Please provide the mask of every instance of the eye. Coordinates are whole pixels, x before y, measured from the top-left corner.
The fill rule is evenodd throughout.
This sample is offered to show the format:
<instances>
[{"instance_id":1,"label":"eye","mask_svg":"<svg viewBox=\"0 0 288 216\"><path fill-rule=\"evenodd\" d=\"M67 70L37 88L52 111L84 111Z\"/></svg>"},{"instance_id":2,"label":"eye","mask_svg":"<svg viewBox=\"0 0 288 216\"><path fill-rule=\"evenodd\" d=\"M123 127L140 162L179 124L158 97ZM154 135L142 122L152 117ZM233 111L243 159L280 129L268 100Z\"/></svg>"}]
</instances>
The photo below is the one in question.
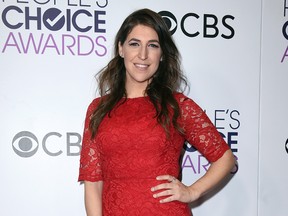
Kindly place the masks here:
<instances>
[{"instance_id":1,"label":"eye","mask_svg":"<svg viewBox=\"0 0 288 216\"><path fill-rule=\"evenodd\" d=\"M127 45L134 47L132 46L139 46L139 43L135 42L131 42Z\"/></svg>"},{"instance_id":2,"label":"eye","mask_svg":"<svg viewBox=\"0 0 288 216\"><path fill-rule=\"evenodd\" d=\"M177 20L176 18L171 12L167 11L162 11L157 14L161 15L167 26L172 36L176 31L177 29Z\"/></svg>"},{"instance_id":3,"label":"eye","mask_svg":"<svg viewBox=\"0 0 288 216\"><path fill-rule=\"evenodd\" d=\"M183 148L188 152L194 152L198 150L192 146L189 142L185 141Z\"/></svg>"},{"instance_id":4,"label":"eye","mask_svg":"<svg viewBox=\"0 0 288 216\"><path fill-rule=\"evenodd\" d=\"M161 47L157 44L150 44L147 46L154 48L158 48Z\"/></svg>"},{"instance_id":5,"label":"eye","mask_svg":"<svg viewBox=\"0 0 288 216\"><path fill-rule=\"evenodd\" d=\"M33 156L37 151L39 145L38 140L36 136L30 132L26 131L22 131L15 135L12 142L12 146L15 153L21 157L25 157L25 158Z\"/></svg>"}]
</instances>

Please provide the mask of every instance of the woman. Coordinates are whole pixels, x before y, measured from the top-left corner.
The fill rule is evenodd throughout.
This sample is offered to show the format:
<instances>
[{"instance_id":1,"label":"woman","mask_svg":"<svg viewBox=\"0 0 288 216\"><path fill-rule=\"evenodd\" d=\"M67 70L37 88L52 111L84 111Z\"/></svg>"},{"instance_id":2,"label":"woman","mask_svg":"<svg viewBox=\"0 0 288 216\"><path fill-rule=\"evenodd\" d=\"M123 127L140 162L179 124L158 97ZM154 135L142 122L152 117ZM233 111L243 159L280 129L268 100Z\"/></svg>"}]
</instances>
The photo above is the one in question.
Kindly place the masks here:
<instances>
[{"instance_id":1,"label":"woman","mask_svg":"<svg viewBox=\"0 0 288 216\"><path fill-rule=\"evenodd\" d=\"M99 81L100 97L95 99L90 105L87 111L81 155L79 181L84 181L85 193L85 208L88 216L104 215L113 216L138 216L147 216L154 215L161 216L192 215L187 203L195 201L214 187L228 174L234 165L234 156L207 116L196 103L177 91L181 83L187 84L180 70L179 53L162 18L156 13L148 9L143 9L134 12L126 18L116 36L114 52L115 56L100 73ZM179 179L180 168L179 163L180 153L185 140L194 145L212 164L206 174L190 186L183 185Z\"/></svg>"}]
</instances>

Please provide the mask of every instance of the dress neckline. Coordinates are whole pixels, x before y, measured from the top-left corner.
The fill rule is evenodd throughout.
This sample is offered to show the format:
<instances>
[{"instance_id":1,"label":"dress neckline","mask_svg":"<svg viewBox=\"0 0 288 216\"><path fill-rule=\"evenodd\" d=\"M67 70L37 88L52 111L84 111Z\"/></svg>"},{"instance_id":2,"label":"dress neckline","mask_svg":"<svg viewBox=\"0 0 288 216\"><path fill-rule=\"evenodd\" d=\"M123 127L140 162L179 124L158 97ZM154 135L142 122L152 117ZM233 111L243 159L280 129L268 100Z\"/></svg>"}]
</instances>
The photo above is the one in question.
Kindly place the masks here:
<instances>
[{"instance_id":1,"label":"dress neckline","mask_svg":"<svg viewBox=\"0 0 288 216\"><path fill-rule=\"evenodd\" d=\"M121 101L123 102L127 102L128 104L133 103L133 104L136 103L141 103L145 101L149 101L149 96L138 96L140 97L127 98L123 97Z\"/></svg>"},{"instance_id":2,"label":"dress neckline","mask_svg":"<svg viewBox=\"0 0 288 216\"><path fill-rule=\"evenodd\" d=\"M148 98L148 96L138 96L140 97L135 97L129 98L131 97L127 97L124 99L130 100L134 100L141 99Z\"/></svg>"}]
</instances>

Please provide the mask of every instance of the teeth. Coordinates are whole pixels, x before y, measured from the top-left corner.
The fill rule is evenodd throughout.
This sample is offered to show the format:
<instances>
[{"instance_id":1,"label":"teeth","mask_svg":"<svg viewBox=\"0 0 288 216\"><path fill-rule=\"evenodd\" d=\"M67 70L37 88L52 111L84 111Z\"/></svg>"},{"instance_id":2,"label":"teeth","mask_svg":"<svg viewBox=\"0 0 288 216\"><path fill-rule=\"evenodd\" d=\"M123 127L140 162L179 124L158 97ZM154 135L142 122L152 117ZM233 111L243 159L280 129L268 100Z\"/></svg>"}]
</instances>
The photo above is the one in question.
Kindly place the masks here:
<instances>
[{"instance_id":1,"label":"teeth","mask_svg":"<svg viewBox=\"0 0 288 216\"><path fill-rule=\"evenodd\" d=\"M145 68L149 66L148 65L144 64L136 64L134 65L141 68Z\"/></svg>"}]
</instances>

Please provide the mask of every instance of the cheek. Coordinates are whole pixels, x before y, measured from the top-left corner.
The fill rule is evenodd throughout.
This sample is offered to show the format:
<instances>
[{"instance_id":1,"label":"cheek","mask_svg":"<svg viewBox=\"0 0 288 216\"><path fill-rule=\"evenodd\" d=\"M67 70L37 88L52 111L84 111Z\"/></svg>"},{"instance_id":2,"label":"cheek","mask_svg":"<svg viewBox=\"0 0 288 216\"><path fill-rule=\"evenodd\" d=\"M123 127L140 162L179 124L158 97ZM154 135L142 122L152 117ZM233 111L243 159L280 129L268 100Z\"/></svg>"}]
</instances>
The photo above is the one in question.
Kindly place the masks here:
<instances>
[{"instance_id":1,"label":"cheek","mask_svg":"<svg viewBox=\"0 0 288 216\"><path fill-rule=\"evenodd\" d=\"M124 65L126 69L129 67L129 62L125 57L124 59Z\"/></svg>"},{"instance_id":2,"label":"cheek","mask_svg":"<svg viewBox=\"0 0 288 216\"><path fill-rule=\"evenodd\" d=\"M132 50L133 51L129 50L123 50L124 60L124 61L129 62L127 61L132 61L134 59L138 56L138 53Z\"/></svg>"},{"instance_id":3,"label":"cheek","mask_svg":"<svg viewBox=\"0 0 288 216\"><path fill-rule=\"evenodd\" d=\"M160 63L161 57L161 55L158 55L154 57L154 61L156 66L158 67Z\"/></svg>"},{"instance_id":4,"label":"cheek","mask_svg":"<svg viewBox=\"0 0 288 216\"><path fill-rule=\"evenodd\" d=\"M158 62L160 62L162 55L161 53L158 53L155 58L155 60L156 58Z\"/></svg>"}]
</instances>

